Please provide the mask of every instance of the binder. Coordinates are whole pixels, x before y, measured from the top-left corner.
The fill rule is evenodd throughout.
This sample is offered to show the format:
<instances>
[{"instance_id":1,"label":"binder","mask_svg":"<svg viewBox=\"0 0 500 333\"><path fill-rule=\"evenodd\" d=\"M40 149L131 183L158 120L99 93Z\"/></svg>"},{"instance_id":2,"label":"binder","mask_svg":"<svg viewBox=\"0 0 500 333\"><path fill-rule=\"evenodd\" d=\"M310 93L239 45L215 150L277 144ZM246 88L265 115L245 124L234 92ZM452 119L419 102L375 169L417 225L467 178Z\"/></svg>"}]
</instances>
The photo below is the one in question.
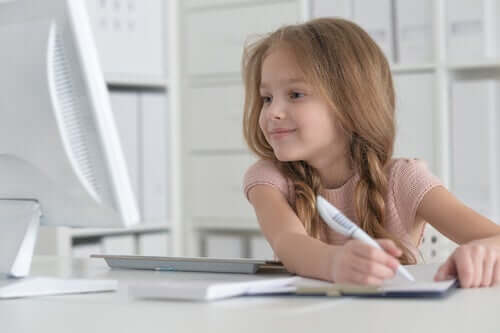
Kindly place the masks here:
<instances>
[{"instance_id":1,"label":"binder","mask_svg":"<svg viewBox=\"0 0 500 333\"><path fill-rule=\"evenodd\" d=\"M389 62L393 63L395 59L393 51L393 24L391 0L380 0L376 1L370 0L353 0L353 20L361 26L372 37L382 50Z\"/></svg>"},{"instance_id":2,"label":"binder","mask_svg":"<svg viewBox=\"0 0 500 333\"><path fill-rule=\"evenodd\" d=\"M165 256L169 255L169 235L165 232L155 232L153 233L145 233L138 235L138 254L141 256Z\"/></svg>"},{"instance_id":3,"label":"binder","mask_svg":"<svg viewBox=\"0 0 500 333\"><path fill-rule=\"evenodd\" d=\"M452 82L451 120L452 166L452 191L466 204L483 215L493 218L494 212L497 202L494 202L496 183L495 185L496 161L496 153L495 143L492 139L497 130L495 124L495 101L498 97L498 83L492 80L468 80Z\"/></svg>"},{"instance_id":4,"label":"binder","mask_svg":"<svg viewBox=\"0 0 500 333\"><path fill-rule=\"evenodd\" d=\"M447 2L447 9L448 55L451 62L458 63L477 62L478 60L486 60L489 58L494 58L498 53L498 46L496 41L500 35L500 24L498 21L500 10L500 4L495 0L455 0Z\"/></svg>"},{"instance_id":5,"label":"binder","mask_svg":"<svg viewBox=\"0 0 500 333\"><path fill-rule=\"evenodd\" d=\"M396 110L397 132L394 155L397 157L409 157L420 158L426 161L432 170L436 171L435 165L434 150L435 135L434 102L434 75L430 73L420 73L416 74L398 74L394 75L394 84L396 92Z\"/></svg>"},{"instance_id":6,"label":"binder","mask_svg":"<svg viewBox=\"0 0 500 333\"><path fill-rule=\"evenodd\" d=\"M207 233L204 237L204 252L205 256L209 257L220 258L240 258L245 256L244 249L245 235L229 235L221 234Z\"/></svg>"},{"instance_id":7,"label":"binder","mask_svg":"<svg viewBox=\"0 0 500 333\"><path fill-rule=\"evenodd\" d=\"M111 91L110 98L112 108L124 154L129 168L128 172L132 182L132 185L136 199L138 199L140 194L139 187L139 129L138 125L139 121L138 96L137 93L121 91Z\"/></svg>"},{"instance_id":8,"label":"binder","mask_svg":"<svg viewBox=\"0 0 500 333\"><path fill-rule=\"evenodd\" d=\"M109 253L125 255L132 255L136 254L136 244L135 235L118 235L114 236L106 236L102 238L102 253Z\"/></svg>"},{"instance_id":9,"label":"binder","mask_svg":"<svg viewBox=\"0 0 500 333\"><path fill-rule=\"evenodd\" d=\"M131 78L160 79L166 77L165 46L167 39L165 35L164 22L169 22L165 18L168 14L168 4L161 0L137 1L116 0L112 1L87 0L86 3L92 28L96 42L101 63L106 76Z\"/></svg>"},{"instance_id":10,"label":"binder","mask_svg":"<svg viewBox=\"0 0 500 333\"><path fill-rule=\"evenodd\" d=\"M408 0L397 0L395 3L396 11L397 33L396 62L404 64L429 63L433 61L433 49L434 44L433 35L433 0L422 0L418 1Z\"/></svg>"},{"instance_id":11,"label":"binder","mask_svg":"<svg viewBox=\"0 0 500 333\"><path fill-rule=\"evenodd\" d=\"M263 236L254 236L250 238L250 257L252 258L267 259L271 259L275 258L273 250L267 241Z\"/></svg>"},{"instance_id":12,"label":"binder","mask_svg":"<svg viewBox=\"0 0 500 333\"><path fill-rule=\"evenodd\" d=\"M168 113L166 95L160 92L144 92L140 94L140 104L142 120L141 125L142 140L141 141L141 169L142 201L141 205L143 214L143 220L145 224L166 224L168 212L168 142L169 144L168 136L170 132L168 126Z\"/></svg>"}]
</instances>

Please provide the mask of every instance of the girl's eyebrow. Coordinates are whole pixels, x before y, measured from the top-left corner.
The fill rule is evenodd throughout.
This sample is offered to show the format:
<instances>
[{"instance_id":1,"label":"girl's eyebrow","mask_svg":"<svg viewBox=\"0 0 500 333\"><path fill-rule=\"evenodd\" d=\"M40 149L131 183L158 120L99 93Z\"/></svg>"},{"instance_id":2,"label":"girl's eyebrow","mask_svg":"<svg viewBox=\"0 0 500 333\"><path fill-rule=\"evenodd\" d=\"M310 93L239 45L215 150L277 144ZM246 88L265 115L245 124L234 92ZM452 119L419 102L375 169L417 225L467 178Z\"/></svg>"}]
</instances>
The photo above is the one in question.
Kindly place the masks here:
<instances>
[{"instance_id":1,"label":"girl's eyebrow","mask_svg":"<svg viewBox=\"0 0 500 333\"><path fill-rule=\"evenodd\" d=\"M279 80L276 82L279 84L285 84L306 83L306 81L302 78L289 78L285 79ZM266 82L261 82L259 89L265 89L269 87L269 84Z\"/></svg>"}]
</instances>

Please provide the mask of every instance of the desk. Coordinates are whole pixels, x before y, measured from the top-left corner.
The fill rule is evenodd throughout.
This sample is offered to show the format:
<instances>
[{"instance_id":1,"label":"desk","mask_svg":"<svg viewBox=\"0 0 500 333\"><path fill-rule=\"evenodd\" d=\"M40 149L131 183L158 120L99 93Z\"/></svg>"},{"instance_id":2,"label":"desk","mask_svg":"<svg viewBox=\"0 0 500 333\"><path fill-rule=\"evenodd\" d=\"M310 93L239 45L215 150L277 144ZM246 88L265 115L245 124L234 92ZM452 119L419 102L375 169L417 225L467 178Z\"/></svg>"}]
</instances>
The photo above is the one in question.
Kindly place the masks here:
<instances>
[{"instance_id":1,"label":"desk","mask_svg":"<svg viewBox=\"0 0 500 333\"><path fill-rule=\"evenodd\" d=\"M481 289L458 290L443 299L344 299L340 300L317 297L278 296L274 297L242 297L207 303L191 302L139 300L127 297L127 283L137 280L151 280L151 284L168 274L184 274L189 276L193 273L109 270L102 260L47 257L34 257L31 276L43 275L63 277L107 278L119 280L120 284L118 292L107 293L42 297L0 301L0 331L6 333L29 332L73 333L108 332L253 332L385 332L417 333L430 332L500 332L500 287Z\"/></svg>"}]
</instances>

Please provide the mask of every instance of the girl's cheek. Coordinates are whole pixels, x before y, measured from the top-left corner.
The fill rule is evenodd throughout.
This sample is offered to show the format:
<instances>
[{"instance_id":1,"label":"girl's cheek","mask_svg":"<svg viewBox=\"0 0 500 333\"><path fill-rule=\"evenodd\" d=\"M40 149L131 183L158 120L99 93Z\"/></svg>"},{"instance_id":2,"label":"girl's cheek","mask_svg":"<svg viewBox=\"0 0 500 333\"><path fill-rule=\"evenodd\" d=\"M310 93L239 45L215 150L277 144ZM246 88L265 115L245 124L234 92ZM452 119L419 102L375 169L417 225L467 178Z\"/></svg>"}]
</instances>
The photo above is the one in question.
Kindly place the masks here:
<instances>
[{"instance_id":1,"label":"girl's cheek","mask_svg":"<svg viewBox=\"0 0 500 333\"><path fill-rule=\"evenodd\" d=\"M264 127L265 129L265 121L264 112L262 111L259 117L259 126L263 133L265 134Z\"/></svg>"}]
</instances>

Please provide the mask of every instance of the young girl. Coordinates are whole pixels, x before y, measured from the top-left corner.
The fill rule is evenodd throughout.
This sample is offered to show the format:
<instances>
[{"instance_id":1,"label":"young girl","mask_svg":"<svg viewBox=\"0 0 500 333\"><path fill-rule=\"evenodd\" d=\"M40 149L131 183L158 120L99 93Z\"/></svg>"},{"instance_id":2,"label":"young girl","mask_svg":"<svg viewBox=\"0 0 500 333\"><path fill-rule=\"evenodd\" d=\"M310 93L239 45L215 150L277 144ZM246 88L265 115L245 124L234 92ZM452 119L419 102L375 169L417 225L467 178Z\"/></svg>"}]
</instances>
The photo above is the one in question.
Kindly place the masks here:
<instances>
[{"instance_id":1,"label":"young girl","mask_svg":"<svg viewBox=\"0 0 500 333\"><path fill-rule=\"evenodd\" d=\"M245 193L254 208L261 228L274 251L290 272L330 281L377 285L394 276L398 263L413 264L417 262L418 250L425 224L430 223L442 233L460 245L438 271L435 280L442 280L450 276L457 276L463 288L490 286L500 282L500 227L459 202L430 172L422 161L413 159L392 159L395 136L395 97L391 73L386 59L377 45L358 25L342 19L323 18L297 25L286 26L246 47L243 59L243 72L246 93L244 111L244 135L250 149L261 158L246 171L244 182ZM322 195L379 242L383 251L356 240L351 240L329 229L319 216L315 206L317 193Z\"/></svg>"}]
</instances>

